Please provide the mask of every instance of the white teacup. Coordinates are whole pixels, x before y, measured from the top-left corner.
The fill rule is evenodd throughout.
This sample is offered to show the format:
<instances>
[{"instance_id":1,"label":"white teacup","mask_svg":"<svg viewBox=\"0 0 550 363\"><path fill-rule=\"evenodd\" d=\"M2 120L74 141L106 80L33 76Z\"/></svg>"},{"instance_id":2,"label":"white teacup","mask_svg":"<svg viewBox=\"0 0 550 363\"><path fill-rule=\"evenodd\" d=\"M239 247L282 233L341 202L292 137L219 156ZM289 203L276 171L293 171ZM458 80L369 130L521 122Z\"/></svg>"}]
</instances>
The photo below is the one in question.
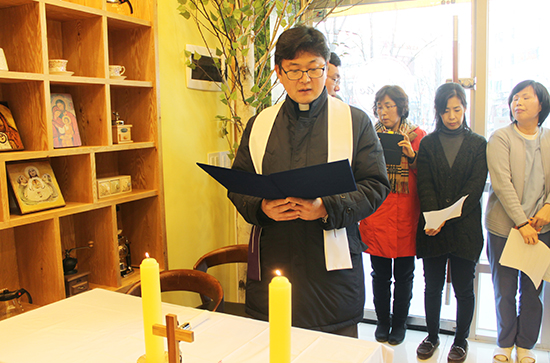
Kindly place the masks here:
<instances>
[{"instance_id":1,"label":"white teacup","mask_svg":"<svg viewBox=\"0 0 550 363\"><path fill-rule=\"evenodd\" d=\"M68 60L60 59L50 59L49 62L49 68L50 72L65 72L67 71L66 67L67 67Z\"/></svg>"},{"instance_id":2,"label":"white teacup","mask_svg":"<svg viewBox=\"0 0 550 363\"><path fill-rule=\"evenodd\" d=\"M110 76L115 77L119 77L123 75L125 71L125 67L121 65L110 65L109 68L109 72Z\"/></svg>"},{"instance_id":3,"label":"white teacup","mask_svg":"<svg viewBox=\"0 0 550 363\"><path fill-rule=\"evenodd\" d=\"M7 71L9 70L8 67L4 52L2 48L0 48L0 70Z\"/></svg>"}]
</instances>

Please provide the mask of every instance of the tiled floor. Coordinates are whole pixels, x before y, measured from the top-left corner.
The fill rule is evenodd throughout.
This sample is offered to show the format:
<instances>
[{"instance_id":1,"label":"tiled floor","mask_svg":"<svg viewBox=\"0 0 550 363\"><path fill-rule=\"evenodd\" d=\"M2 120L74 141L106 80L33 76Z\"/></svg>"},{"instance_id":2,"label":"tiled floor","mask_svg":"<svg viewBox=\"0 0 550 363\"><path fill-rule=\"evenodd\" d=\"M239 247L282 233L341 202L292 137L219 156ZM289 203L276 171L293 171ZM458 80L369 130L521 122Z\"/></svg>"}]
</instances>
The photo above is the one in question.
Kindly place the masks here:
<instances>
[{"instance_id":1,"label":"tiled floor","mask_svg":"<svg viewBox=\"0 0 550 363\"><path fill-rule=\"evenodd\" d=\"M412 330L408 330L406 338L402 344L395 346L387 345L394 349L394 363L410 363L414 362L427 363L447 363L447 354L453 342L453 337L449 335L440 335L441 344L432 358L425 360L419 360L416 356L416 348L426 336L426 332ZM491 344L469 341L469 349L468 356L465 363L492 363L492 356L493 350L496 346ZM370 341L375 341L374 336L375 325L359 323L359 338ZM550 353L545 351L536 351L537 357L537 363L550 363Z\"/></svg>"}]
</instances>

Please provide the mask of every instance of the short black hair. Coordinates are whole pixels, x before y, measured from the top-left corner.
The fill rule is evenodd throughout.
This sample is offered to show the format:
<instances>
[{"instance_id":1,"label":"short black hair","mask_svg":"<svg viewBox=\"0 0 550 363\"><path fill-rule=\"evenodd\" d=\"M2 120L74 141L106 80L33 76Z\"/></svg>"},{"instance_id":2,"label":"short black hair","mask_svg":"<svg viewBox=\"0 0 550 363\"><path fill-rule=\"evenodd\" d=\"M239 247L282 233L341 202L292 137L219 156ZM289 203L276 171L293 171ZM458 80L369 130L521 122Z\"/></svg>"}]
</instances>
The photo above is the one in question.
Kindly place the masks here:
<instances>
[{"instance_id":1,"label":"short black hair","mask_svg":"<svg viewBox=\"0 0 550 363\"><path fill-rule=\"evenodd\" d=\"M541 106L541 110L539 114L538 126L541 126L549 114L550 112L550 98L548 90L540 83L533 80L526 80L517 84L513 89L510 94L508 98L508 104L510 111L510 118L512 122L516 121L513 116L511 104L515 95L525 88L530 86L533 88Z\"/></svg>"},{"instance_id":2,"label":"short black hair","mask_svg":"<svg viewBox=\"0 0 550 363\"><path fill-rule=\"evenodd\" d=\"M467 103L466 94L464 88L460 84L451 82L442 85L437 89L434 102L436 125L435 130L441 130L444 126L444 124L441 116L445 111L447 107L448 100L456 96L460 101L463 107L467 109ZM466 123L466 113L464 113L464 118L462 122L465 128L470 129Z\"/></svg>"},{"instance_id":3,"label":"short black hair","mask_svg":"<svg viewBox=\"0 0 550 363\"><path fill-rule=\"evenodd\" d=\"M284 31L279 37L276 44L275 55L275 64L281 67L282 61L286 59L288 60L295 59L300 53L307 52L319 56L328 61L330 57L330 50L326 38L321 32L314 28L301 25Z\"/></svg>"},{"instance_id":4,"label":"short black hair","mask_svg":"<svg viewBox=\"0 0 550 363\"><path fill-rule=\"evenodd\" d=\"M398 113L401 118L407 118L409 114L409 104L408 97L404 90L400 86L394 85L387 85L383 87L376 93L373 107L373 111L376 117L378 117L377 110L377 104L387 95L391 100L395 102L397 107Z\"/></svg>"},{"instance_id":5,"label":"short black hair","mask_svg":"<svg viewBox=\"0 0 550 363\"><path fill-rule=\"evenodd\" d=\"M339 57L335 52L331 52L330 56L329 63L337 67L340 67L341 65L341 61Z\"/></svg>"}]
</instances>

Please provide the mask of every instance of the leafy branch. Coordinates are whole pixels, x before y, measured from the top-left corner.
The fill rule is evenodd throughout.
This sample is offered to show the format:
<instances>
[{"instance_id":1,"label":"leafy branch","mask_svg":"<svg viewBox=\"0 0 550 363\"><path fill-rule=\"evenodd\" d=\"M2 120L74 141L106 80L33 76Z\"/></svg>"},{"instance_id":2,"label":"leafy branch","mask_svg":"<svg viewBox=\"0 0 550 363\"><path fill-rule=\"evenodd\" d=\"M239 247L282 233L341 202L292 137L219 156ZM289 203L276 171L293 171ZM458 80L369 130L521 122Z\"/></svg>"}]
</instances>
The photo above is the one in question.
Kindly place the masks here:
<instances>
[{"instance_id":1,"label":"leafy branch","mask_svg":"<svg viewBox=\"0 0 550 363\"><path fill-rule=\"evenodd\" d=\"M298 0L179 0L178 10L184 18L195 23L217 73L213 76L204 69L200 54L186 51L187 60L186 65L192 69L203 68L204 74L208 76L210 80L221 79L220 93L220 101L228 107L228 114L215 116L220 123L220 136L226 140L230 150L229 157L233 160L244 126L242 118L253 115L255 111L271 105L271 91L275 85L271 63L272 55L278 35L283 31L299 24L307 24L316 12L309 11L314 0L305 0L302 6ZM322 20L345 0L328 0L324 6L330 10L325 12Z\"/></svg>"}]
</instances>

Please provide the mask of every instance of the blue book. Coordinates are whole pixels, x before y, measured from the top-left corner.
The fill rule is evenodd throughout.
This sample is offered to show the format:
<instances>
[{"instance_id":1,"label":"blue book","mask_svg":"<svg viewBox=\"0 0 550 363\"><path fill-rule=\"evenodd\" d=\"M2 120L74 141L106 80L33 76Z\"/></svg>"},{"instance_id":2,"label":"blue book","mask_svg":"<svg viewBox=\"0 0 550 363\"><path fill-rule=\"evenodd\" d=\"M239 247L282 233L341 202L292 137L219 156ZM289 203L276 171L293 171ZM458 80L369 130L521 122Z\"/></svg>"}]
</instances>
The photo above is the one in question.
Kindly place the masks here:
<instances>
[{"instance_id":1,"label":"blue book","mask_svg":"<svg viewBox=\"0 0 550 363\"><path fill-rule=\"evenodd\" d=\"M310 199L356 191L357 189L352 171L348 159L339 161L311 166L265 175L251 173L239 170L225 168L198 163L196 164L231 192L268 199L283 199L287 197L294 197Z\"/></svg>"}]
</instances>

